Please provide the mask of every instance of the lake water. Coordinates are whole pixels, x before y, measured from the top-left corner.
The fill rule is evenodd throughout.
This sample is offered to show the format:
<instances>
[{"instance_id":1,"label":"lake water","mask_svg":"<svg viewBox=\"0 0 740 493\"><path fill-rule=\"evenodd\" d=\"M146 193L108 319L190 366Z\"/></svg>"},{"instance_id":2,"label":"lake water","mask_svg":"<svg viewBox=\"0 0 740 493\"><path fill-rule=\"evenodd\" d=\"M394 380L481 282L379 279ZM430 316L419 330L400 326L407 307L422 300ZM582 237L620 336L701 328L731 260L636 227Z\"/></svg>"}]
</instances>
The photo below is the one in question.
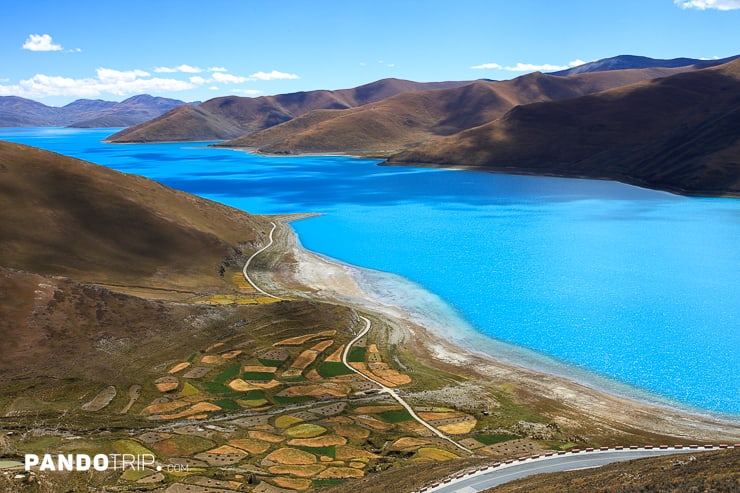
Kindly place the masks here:
<instances>
[{"instance_id":1,"label":"lake water","mask_svg":"<svg viewBox=\"0 0 740 493\"><path fill-rule=\"evenodd\" d=\"M100 143L112 130L44 129L0 129L0 139L22 142L158 180L170 186L256 213L320 212L325 215L293 224L305 248L370 270L363 277L372 290L430 320L452 340L513 362L565 375L624 394L671 402L736 419L740 414L740 200L689 198L603 181L514 176L427 169L379 167L376 161L338 157L264 157L231 150L206 148L193 144L113 145Z\"/></svg>"}]
</instances>

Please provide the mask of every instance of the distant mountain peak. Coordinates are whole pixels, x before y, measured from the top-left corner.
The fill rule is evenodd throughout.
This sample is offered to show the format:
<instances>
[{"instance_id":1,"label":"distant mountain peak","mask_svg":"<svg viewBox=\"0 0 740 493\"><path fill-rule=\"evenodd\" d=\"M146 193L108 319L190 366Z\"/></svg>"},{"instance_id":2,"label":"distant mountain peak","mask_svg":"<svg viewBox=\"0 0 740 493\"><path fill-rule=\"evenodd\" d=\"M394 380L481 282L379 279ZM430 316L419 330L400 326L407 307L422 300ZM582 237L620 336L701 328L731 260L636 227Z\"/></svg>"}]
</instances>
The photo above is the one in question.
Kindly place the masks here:
<instances>
[{"instance_id":1,"label":"distant mountain peak","mask_svg":"<svg viewBox=\"0 0 740 493\"><path fill-rule=\"evenodd\" d=\"M99 99L78 99L62 107L54 107L29 99L13 96L0 97L0 127L34 127L57 126L92 127L127 127L149 120L186 103L179 100L140 94L129 98L121 102L107 101Z\"/></svg>"},{"instance_id":2,"label":"distant mountain peak","mask_svg":"<svg viewBox=\"0 0 740 493\"><path fill-rule=\"evenodd\" d=\"M726 63L738 58L738 56L728 57L723 59L711 60L707 60L688 58L684 57L671 59L657 59L644 56L632 55L620 55L612 57L606 58L590 62L561 71L551 72L550 75L563 76L575 75L580 73L608 71L631 69L662 68L671 68L684 67L694 65L703 68L709 67Z\"/></svg>"}]
</instances>

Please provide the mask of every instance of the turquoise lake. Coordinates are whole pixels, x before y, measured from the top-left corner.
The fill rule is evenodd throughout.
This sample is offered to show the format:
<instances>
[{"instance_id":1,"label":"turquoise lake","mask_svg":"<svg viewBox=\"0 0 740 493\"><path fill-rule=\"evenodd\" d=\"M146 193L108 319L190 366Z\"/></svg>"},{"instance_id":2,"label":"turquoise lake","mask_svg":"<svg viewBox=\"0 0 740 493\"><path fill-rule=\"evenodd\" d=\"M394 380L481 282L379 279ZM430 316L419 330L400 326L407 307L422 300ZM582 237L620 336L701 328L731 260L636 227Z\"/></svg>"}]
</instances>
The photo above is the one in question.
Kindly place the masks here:
<instances>
[{"instance_id":1,"label":"turquoise lake","mask_svg":"<svg viewBox=\"0 0 740 493\"><path fill-rule=\"evenodd\" d=\"M320 212L325 215L292 224L305 248L353 265L401 276L415 284L396 283L381 275L389 300L401 302L418 294L407 286L420 286L444 300L459 317L445 321L451 339L466 343L454 320L505 344L491 347L526 348L510 357L515 363L520 352L558 368L557 372L609 387L613 381L615 391L673 403L737 420L740 416L740 200L684 197L609 182L377 166L377 161L339 157L268 157L192 144L112 145L101 143L112 129L0 129L0 139L29 144L154 179L167 185L256 213ZM467 345L480 349L472 338Z\"/></svg>"}]
</instances>

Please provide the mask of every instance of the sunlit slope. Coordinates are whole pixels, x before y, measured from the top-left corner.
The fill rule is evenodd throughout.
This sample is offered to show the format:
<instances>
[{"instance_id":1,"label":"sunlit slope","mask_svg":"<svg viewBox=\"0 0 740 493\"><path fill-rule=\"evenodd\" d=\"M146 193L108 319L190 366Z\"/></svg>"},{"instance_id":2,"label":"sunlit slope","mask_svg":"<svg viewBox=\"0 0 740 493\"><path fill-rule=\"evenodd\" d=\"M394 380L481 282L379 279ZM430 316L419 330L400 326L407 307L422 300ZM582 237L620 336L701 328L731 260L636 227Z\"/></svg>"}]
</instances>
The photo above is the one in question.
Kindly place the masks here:
<instances>
[{"instance_id":1,"label":"sunlit slope","mask_svg":"<svg viewBox=\"0 0 740 493\"><path fill-rule=\"evenodd\" d=\"M43 274L69 276L79 281L198 291L220 286L224 281L218 276L221 266L243 256L242 252L269 231L269 221L216 203L174 190L142 177L124 174L97 165L22 145L0 141L0 266Z\"/></svg>"},{"instance_id":2,"label":"sunlit slope","mask_svg":"<svg viewBox=\"0 0 740 493\"><path fill-rule=\"evenodd\" d=\"M720 66L668 77L578 98L516 107L499 120L448 137L444 137L392 157L390 164L422 163L448 166L459 166L492 171L609 179L687 194L712 195L740 195L740 59Z\"/></svg>"}]
</instances>

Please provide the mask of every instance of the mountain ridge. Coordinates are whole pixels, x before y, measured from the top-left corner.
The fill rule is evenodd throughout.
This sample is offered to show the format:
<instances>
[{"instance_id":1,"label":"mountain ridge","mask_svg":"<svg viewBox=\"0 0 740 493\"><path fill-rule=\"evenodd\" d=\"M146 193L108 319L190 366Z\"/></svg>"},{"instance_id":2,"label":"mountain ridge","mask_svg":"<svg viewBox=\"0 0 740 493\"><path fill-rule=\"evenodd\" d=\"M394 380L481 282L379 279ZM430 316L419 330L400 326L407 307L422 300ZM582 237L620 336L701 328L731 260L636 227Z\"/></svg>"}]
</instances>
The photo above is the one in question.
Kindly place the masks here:
<instances>
[{"instance_id":1,"label":"mountain ridge","mask_svg":"<svg viewBox=\"0 0 740 493\"><path fill-rule=\"evenodd\" d=\"M639 68L675 68L695 65L699 68L706 68L730 62L740 56L738 55L715 60L697 59L682 57L671 59L657 59L644 56L630 55L619 55L602 59L586 63L560 71L550 72L550 75L566 76L589 72L600 71L608 71Z\"/></svg>"},{"instance_id":2,"label":"mountain ridge","mask_svg":"<svg viewBox=\"0 0 740 493\"><path fill-rule=\"evenodd\" d=\"M740 94L740 59L722 65L679 74L577 98L518 106L496 121L449 136L439 138L393 156L386 163L461 167L482 171L609 179L683 194L740 197Z\"/></svg>"},{"instance_id":3,"label":"mountain ridge","mask_svg":"<svg viewBox=\"0 0 740 493\"><path fill-rule=\"evenodd\" d=\"M37 101L16 96L0 96L0 127L29 127L62 126L83 128L102 127L123 127L137 124L155 117L175 107L188 104L179 100L142 94L117 102L101 100L79 99L61 107L48 106Z\"/></svg>"},{"instance_id":4,"label":"mountain ridge","mask_svg":"<svg viewBox=\"0 0 740 493\"><path fill-rule=\"evenodd\" d=\"M351 89L305 91L252 98L233 96L218 97L197 105L177 108L154 119L111 135L107 140L116 143L147 142L227 140L277 125L313 110L346 109L378 101L399 93L431 88L456 87L470 83L465 81L432 82L428 83L389 78L365 84Z\"/></svg>"},{"instance_id":5,"label":"mountain ridge","mask_svg":"<svg viewBox=\"0 0 740 493\"><path fill-rule=\"evenodd\" d=\"M0 141L0 245L2 266L40 274L71 277L78 281L116 285L126 285L185 291L216 289L224 283L218 274L220 268L239 256L244 247L258 240L258 232L267 229L266 220L211 201L180 192L139 176L125 174L83 161L19 144Z\"/></svg>"},{"instance_id":6,"label":"mountain ridge","mask_svg":"<svg viewBox=\"0 0 740 493\"><path fill-rule=\"evenodd\" d=\"M534 102L571 98L677 73L691 67L634 69L606 72L591 72L565 77L535 72L505 81L476 81L471 84L456 88L402 93L375 103L340 111L309 112L292 120L270 128L217 144L226 147L245 147L269 154L322 153L347 153L374 156L385 156L436 137L453 134L500 118L513 107Z\"/></svg>"}]
</instances>

